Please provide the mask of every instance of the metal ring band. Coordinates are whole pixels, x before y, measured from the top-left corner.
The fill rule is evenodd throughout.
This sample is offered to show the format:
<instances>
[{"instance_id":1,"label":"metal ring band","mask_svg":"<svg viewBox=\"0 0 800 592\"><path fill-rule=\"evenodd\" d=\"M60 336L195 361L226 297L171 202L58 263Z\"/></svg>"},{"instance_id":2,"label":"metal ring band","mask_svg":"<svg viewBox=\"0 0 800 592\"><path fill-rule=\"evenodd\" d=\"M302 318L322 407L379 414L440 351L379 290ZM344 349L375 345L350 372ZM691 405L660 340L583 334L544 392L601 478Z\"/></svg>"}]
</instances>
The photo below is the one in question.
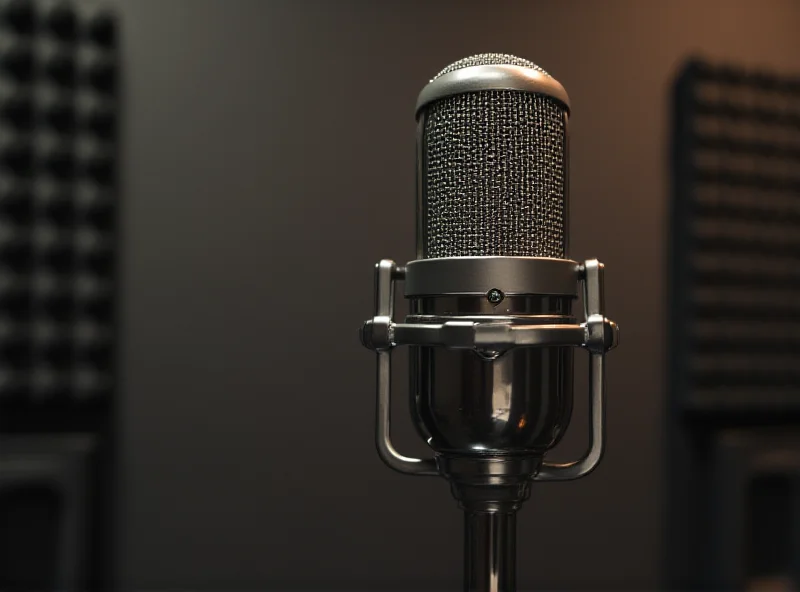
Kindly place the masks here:
<instances>
[{"instance_id":1,"label":"metal ring band","mask_svg":"<svg viewBox=\"0 0 800 592\"><path fill-rule=\"evenodd\" d=\"M520 257L487 256L422 259L409 262L406 267L405 297L449 295L485 294L490 290L497 289L508 295L543 295L577 297L581 276L580 265L575 261L563 259Z\"/></svg>"},{"instance_id":2,"label":"metal ring band","mask_svg":"<svg viewBox=\"0 0 800 592\"><path fill-rule=\"evenodd\" d=\"M429 103L450 96L472 92L492 90L511 90L546 95L562 103L569 113L570 103L566 90L557 80L534 69L511 65L482 65L458 69L438 77L424 87L418 97L416 108L417 115Z\"/></svg>"}]
</instances>

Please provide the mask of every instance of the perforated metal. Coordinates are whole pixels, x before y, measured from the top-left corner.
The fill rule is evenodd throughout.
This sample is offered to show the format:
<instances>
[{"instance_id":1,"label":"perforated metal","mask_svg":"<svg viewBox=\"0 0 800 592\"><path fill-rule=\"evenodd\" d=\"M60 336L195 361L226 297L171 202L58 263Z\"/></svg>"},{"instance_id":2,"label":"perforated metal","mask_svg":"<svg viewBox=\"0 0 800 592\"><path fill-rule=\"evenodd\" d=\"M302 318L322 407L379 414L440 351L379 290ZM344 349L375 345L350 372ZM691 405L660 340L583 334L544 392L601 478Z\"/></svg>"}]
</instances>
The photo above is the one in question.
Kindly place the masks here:
<instances>
[{"instance_id":1,"label":"perforated metal","mask_svg":"<svg viewBox=\"0 0 800 592\"><path fill-rule=\"evenodd\" d=\"M563 105L548 96L508 90L498 90L460 94L434 102L426 109L421 151L423 156L421 175L423 220L422 254L425 258L488 255L509 256L566 257L566 198L567 178L566 115ZM515 64L542 70L526 60L503 54L483 54L461 60L444 69L439 75L463 67L488 64Z\"/></svg>"},{"instance_id":2,"label":"perforated metal","mask_svg":"<svg viewBox=\"0 0 800 592\"><path fill-rule=\"evenodd\" d=\"M498 53L483 53L461 59L449 65L438 73L433 79L434 80L450 72L460 69L474 66L493 65L508 65L519 66L533 69L545 75L550 76L545 70L533 62L529 60L508 54Z\"/></svg>"}]
</instances>

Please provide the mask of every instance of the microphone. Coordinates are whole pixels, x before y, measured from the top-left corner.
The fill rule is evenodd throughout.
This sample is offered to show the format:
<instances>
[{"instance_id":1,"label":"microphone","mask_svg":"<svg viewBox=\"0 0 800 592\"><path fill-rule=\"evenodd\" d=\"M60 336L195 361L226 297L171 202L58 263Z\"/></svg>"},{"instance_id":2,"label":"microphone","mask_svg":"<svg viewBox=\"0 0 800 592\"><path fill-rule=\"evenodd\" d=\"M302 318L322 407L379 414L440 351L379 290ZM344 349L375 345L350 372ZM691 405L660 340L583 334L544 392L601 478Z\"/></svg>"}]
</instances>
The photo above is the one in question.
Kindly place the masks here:
<instances>
[{"instance_id":1,"label":"microphone","mask_svg":"<svg viewBox=\"0 0 800 592\"><path fill-rule=\"evenodd\" d=\"M603 265L597 260L578 262L568 258L568 142L569 98L562 84L535 63L508 54L480 54L460 60L443 69L422 89L417 102L417 200L416 259L402 266L387 258L376 264L374 317L362 325L361 344L377 353L376 443L379 456L388 466L404 474L444 476L465 515L464 591L513 592L516 588L515 515L530 493L530 482L578 479L590 473L600 462L604 446L604 354L618 344L618 326L604 316ZM391 351L398 345L410 346L411 420L434 454L425 460L406 457L397 452L390 439ZM573 350L577 346L589 351L591 440L588 452L578 461L557 465L544 460L547 452L559 443L568 426L572 411ZM410 312L403 323L394 320L394 294L402 280ZM582 290L584 303L584 322L573 317L572 306Z\"/></svg>"}]
</instances>

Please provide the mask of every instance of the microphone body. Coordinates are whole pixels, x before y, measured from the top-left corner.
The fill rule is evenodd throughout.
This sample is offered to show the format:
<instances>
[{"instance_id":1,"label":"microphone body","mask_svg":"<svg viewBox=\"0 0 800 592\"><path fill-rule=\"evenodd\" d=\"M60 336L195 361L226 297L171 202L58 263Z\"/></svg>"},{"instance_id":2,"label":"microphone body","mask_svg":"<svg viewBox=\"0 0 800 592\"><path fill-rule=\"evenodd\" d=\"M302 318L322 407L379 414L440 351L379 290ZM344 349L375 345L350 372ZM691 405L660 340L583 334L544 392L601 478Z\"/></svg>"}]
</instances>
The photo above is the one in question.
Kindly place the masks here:
<instances>
[{"instance_id":1,"label":"microphone body","mask_svg":"<svg viewBox=\"0 0 800 592\"><path fill-rule=\"evenodd\" d=\"M432 449L443 454L504 454L518 451L535 452L541 455L558 442L568 426L572 409L572 347L517 348L495 357L494 351L480 354L467 350L449 350L444 348L412 346L410 350L411 390L414 407L411 417L417 417L419 430ZM490 322L494 319L523 324L542 322L575 324L574 318L554 311L559 305L541 299L511 296L502 316L482 296L412 300L414 313L406 318L406 323Z\"/></svg>"},{"instance_id":2,"label":"microphone body","mask_svg":"<svg viewBox=\"0 0 800 592\"><path fill-rule=\"evenodd\" d=\"M479 592L515 591L515 512L528 497L532 480L569 480L588 474L601 461L603 442L603 374L605 353L617 344L618 327L603 316L603 265L594 260L581 263L568 259L568 94L556 80L532 62L504 54L482 54L461 60L444 69L421 91L417 105L417 258L403 267L385 259L376 266L376 316L361 327L362 344L378 353L376 442L379 454L388 466L406 474L445 476L465 515L466 532L464 590ZM571 464L553 465L543 460L548 450L558 443L568 427L572 411L573 348L582 347L589 351L593 442L587 455ZM389 431L391 350L398 345L410 345L411 420L434 453L431 459L405 458L392 447ZM394 321L394 293L401 280L410 310L403 324ZM571 309L583 288L585 321L579 324Z\"/></svg>"}]
</instances>

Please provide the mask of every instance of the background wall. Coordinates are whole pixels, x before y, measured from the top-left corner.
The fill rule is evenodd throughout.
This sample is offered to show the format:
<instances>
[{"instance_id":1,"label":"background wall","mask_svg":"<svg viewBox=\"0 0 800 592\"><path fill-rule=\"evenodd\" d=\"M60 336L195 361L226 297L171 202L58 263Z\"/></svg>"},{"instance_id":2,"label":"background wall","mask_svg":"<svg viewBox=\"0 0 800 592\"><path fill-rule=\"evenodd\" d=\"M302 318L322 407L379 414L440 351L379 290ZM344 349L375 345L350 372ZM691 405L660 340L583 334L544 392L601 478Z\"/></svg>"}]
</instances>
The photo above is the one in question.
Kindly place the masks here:
<instances>
[{"instance_id":1,"label":"background wall","mask_svg":"<svg viewBox=\"0 0 800 592\"><path fill-rule=\"evenodd\" d=\"M598 257L607 264L608 314L622 327L622 346L609 357L608 451L603 466L586 481L538 486L518 519L521 588L650 589L658 587L661 520L664 247L666 221L669 82L678 63L692 53L785 71L800 71L799 4L789 0L760 2L618 0L601 2L371 1L121 0L127 96L124 168L125 279L122 424L120 569L122 583L134 590L456 589L460 586L462 518L444 480L404 478L380 464L373 447L374 357L357 343L357 328L372 312L372 265L383 256L405 261L414 255L414 101L425 82L445 65L467 55L488 51L511 52L538 62L562 82L572 98L572 257ZM406 422L404 400L397 403L398 444L407 455L425 452ZM558 458L579 454L586 441L583 403ZM405 395L405 376L398 363L398 390Z\"/></svg>"}]
</instances>

